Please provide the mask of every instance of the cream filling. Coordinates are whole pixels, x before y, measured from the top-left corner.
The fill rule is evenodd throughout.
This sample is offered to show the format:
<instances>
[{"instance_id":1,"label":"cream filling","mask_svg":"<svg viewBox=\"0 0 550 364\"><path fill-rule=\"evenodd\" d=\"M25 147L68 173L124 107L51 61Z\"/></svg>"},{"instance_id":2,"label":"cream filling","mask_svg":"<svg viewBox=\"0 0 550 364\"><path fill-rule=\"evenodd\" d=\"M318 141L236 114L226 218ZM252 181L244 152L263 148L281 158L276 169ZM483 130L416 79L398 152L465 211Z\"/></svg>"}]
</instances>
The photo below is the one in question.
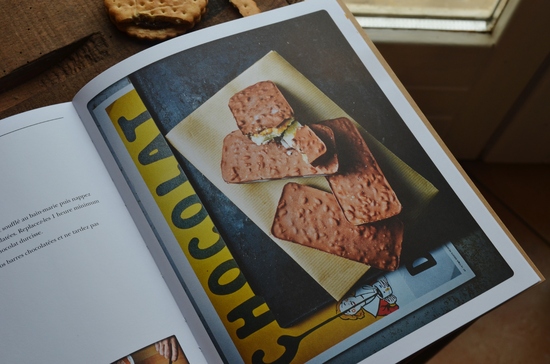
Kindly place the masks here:
<instances>
[{"instance_id":1,"label":"cream filling","mask_svg":"<svg viewBox=\"0 0 550 364\"><path fill-rule=\"evenodd\" d=\"M277 127L273 128L269 128L265 130L258 134L250 135L250 139L257 145L261 145L280 137L295 121L294 117L285 121Z\"/></svg>"},{"instance_id":2,"label":"cream filling","mask_svg":"<svg viewBox=\"0 0 550 364\"><path fill-rule=\"evenodd\" d=\"M304 162L309 163L308 156L297 148L295 140L296 134L297 132L302 126L298 121L294 120L285 131L284 131L280 140L281 144L287 149L294 149L298 151L301 155Z\"/></svg>"},{"instance_id":3,"label":"cream filling","mask_svg":"<svg viewBox=\"0 0 550 364\"><path fill-rule=\"evenodd\" d=\"M289 149L293 149L296 147L295 138L297 130L302 126L298 121L294 120L286 129L282 134L281 143L285 148Z\"/></svg>"}]
</instances>

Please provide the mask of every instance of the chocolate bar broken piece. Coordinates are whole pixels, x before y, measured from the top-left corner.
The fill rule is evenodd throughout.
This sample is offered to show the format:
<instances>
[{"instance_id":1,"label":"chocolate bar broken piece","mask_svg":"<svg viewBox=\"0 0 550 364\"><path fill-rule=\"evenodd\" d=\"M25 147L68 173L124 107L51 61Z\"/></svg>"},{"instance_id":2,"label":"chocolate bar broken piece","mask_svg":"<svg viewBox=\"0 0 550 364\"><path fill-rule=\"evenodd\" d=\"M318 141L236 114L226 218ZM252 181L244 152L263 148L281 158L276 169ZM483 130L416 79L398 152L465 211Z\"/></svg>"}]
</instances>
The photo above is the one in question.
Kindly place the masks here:
<instances>
[{"instance_id":1,"label":"chocolate bar broken piece","mask_svg":"<svg viewBox=\"0 0 550 364\"><path fill-rule=\"evenodd\" d=\"M327 178L332 191L342 209L347 220L353 224L358 225L382 220L396 215L401 212L402 207L394 191L385 177L363 138L354 124L347 117L324 121L320 124L330 127L334 132L340 164L340 168L337 174L332 175Z\"/></svg>"},{"instance_id":2,"label":"chocolate bar broken piece","mask_svg":"<svg viewBox=\"0 0 550 364\"><path fill-rule=\"evenodd\" d=\"M313 165L305 162L300 152L293 149L287 149L279 143L274 142L258 145L253 142L237 130L224 137L221 164L222 178L228 183L244 183L303 176L325 176L335 173L338 169L338 159L335 152L334 137L331 128L320 126L315 126L315 131L328 147L328 152L322 157L317 159L317 163Z\"/></svg>"},{"instance_id":3,"label":"chocolate bar broken piece","mask_svg":"<svg viewBox=\"0 0 550 364\"><path fill-rule=\"evenodd\" d=\"M398 268L402 245L404 227L402 223L397 217L374 223L356 226L348 222L344 216L334 196L330 193L308 186L292 182L285 185L282 195L278 204L271 231L275 237L313 248L366 264L381 270L392 271Z\"/></svg>"},{"instance_id":4,"label":"chocolate bar broken piece","mask_svg":"<svg viewBox=\"0 0 550 364\"><path fill-rule=\"evenodd\" d=\"M302 125L296 121L283 133L281 142L285 147L295 149L302 153L307 163L314 163L317 159L325 154L327 150L327 148L325 144L319 136L317 136L313 129L306 125ZM317 128L321 126L318 124Z\"/></svg>"}]
</instances>

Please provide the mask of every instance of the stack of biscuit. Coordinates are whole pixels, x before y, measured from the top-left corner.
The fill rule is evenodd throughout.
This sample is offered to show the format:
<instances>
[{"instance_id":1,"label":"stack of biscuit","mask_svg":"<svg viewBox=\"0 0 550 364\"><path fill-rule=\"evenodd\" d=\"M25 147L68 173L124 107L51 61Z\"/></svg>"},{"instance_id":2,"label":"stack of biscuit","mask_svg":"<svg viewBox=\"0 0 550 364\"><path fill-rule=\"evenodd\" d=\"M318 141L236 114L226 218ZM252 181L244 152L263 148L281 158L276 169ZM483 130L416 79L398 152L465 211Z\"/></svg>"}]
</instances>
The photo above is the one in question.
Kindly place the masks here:
<instances>
[{"instance_id":1,"label":"stack of biscuit","mask_svg":"<svg viewBox=\"0 0 550 364\"><path fill-rule=\"evenodd\" d=\"M184 33L193 27L200 21L207 8L207 0L104 0L104 4L111 20L116 26L120 30L136 38L150 40L162 40L180 35Z\"/></svg>"},{"instance_id":2,"label":"stack of biscuit","mask_svg":"<svg viewBox=\"0 0 550 364\"><path fill-rule=\"evenodd\" d=\"M221 166L222 178L229 183L246 183L305 176L322 176L335 173L338 169L334 135L330 129L321 125L303 126L295 119L293 109L273 81L262 81L248 87L231 97L228 105L239 129L224 137Z\"/></svg>"},{"instance_id":3,"label":"stack of biscuit","mask_svg":"<svg viewBox=\"0 0 550 364\"><path fill-rule=\"evenodd\" d=\"M193 27L199 22L206 11L208 0L104 0L104 4L111 20L118 29L136 38L148 40L163 40L183 34ZM230 0L231 4L239 11L242 16L249 16L261 12L254 0Z\"/></svg>"},{"instance_id":4,"label":"stack of biscuit","mask_svg":"<svg viewBox=\"0 0 550 364\"><path fill-rule=\"evenodd\" d=\"M295 120L292 108L274 83L270 81L261 81L244 89L230 98L229 107L239 129L226 136L223 143L221 168L223 180L229 183L247 183L295 177L326 176L332 193L294 182L285 185L275 213L271 231L275 237L363 263L381 270L392 271L398 268L403 238L404 226L397 216L402 210L401 204L356 126L353 122L345 117L304 125Z\"/></svg>"}]
</instances>

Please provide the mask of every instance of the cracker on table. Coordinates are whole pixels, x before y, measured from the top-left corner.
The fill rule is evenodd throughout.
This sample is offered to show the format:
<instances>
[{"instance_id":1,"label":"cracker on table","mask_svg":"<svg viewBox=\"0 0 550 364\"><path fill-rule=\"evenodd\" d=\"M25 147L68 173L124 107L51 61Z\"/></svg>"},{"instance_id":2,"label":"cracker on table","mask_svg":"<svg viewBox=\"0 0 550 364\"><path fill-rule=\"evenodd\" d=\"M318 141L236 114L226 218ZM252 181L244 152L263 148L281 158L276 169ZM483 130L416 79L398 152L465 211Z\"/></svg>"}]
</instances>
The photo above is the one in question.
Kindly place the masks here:
<instances>
[{"instance_id":1,"label":"cracker on table","mask_svg":"<svg viewBox=\"0 0 550 364\"><path fill-rule=\"evenodd\" d=\"M261 12L256 3L254 0L230 0L230 3L237 8L240 14L245 17L248 16L260 13Z\"/></svg>"},{"instance_id":2,"label":"cracker on table","mask_svg":"<svg viewBox=\"0 0 550 364\"><path fill-rule=\"evenodd\" d=\"M190 28L182 27L172 27L156 29L148 29L133 25L128 25L117 27L122 31L133 37L145 40L163 40L172 38L185 33Z\"/></svg>"},{"instance_id":3,"label":"cracker on table","mask_svg":"<svg viewBox=\"0 0 550 364\"><path fill-rule=\"evenodd\" d=\"M206 10L207 0L104 0L104 3L112 22L121 30L135 37L147 39L163 39L182 34L191 28L199 21Z\"/></svg>"}]
</instances>

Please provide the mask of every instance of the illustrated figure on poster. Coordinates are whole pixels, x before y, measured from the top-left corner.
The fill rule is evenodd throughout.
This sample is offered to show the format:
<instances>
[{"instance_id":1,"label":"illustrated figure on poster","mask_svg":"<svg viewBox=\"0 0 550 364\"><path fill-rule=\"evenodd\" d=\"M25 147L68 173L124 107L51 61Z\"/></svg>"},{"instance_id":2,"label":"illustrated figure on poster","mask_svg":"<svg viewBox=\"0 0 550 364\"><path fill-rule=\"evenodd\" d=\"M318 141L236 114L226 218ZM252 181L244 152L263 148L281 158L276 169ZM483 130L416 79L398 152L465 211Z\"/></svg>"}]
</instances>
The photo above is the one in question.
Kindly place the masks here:
<instances>
[{"instance_id":1,"label":"illustrated figure on poster","mask_svg":"<svg viewBox=\"0 0 550 364\"><path fill-rule=\"evenodd\" d=\"M340 301L337 307L338 313L341 314L340 318L347 320L353 320L365 318L365 312L370 313L373 317L385 316L395 311L400 307L397 304L397 298L394 294L392 289L386 277L384 275L371 285L369 284L362 286L355 291L354 295L346 297Z\"/></svg>"}]
</instances>

